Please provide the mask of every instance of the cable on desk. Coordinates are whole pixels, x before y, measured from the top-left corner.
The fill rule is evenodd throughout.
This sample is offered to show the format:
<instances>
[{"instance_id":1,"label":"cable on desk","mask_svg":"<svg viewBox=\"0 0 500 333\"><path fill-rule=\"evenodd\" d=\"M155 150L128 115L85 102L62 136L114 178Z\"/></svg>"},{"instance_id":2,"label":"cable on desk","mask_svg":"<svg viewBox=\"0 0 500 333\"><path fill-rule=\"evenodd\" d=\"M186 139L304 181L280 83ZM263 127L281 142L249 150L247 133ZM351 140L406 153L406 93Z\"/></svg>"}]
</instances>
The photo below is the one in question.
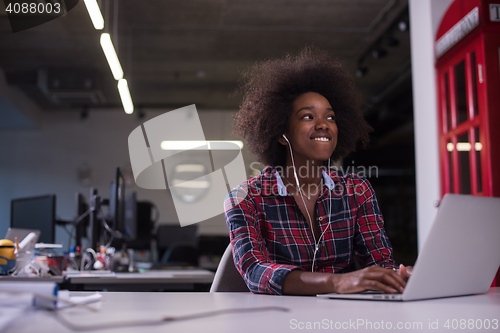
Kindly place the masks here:
<instances>
[{"instance_id":1,"label":"cable on desk","mask_svg":"<svg viewBox=\"0 0 500 333\"><path fill-rule=\"evenodd\" d=\"M94 325L75 325L64 318L56 311L52 312L57 320L67 328L76 331L88 331L108 329L125 327L140 326L154 326L161 325L172 322L182 321L203 318L218 316L223 314L242 313L260 312L269 311L274 311L289 312L289 308L279 307L259 307L255 308L244 308L226 309L204 312L192 314L173 317L167 316L157 320L137 320L121 321L105 323L101 323Z\"/></svg>"}]
</instances>

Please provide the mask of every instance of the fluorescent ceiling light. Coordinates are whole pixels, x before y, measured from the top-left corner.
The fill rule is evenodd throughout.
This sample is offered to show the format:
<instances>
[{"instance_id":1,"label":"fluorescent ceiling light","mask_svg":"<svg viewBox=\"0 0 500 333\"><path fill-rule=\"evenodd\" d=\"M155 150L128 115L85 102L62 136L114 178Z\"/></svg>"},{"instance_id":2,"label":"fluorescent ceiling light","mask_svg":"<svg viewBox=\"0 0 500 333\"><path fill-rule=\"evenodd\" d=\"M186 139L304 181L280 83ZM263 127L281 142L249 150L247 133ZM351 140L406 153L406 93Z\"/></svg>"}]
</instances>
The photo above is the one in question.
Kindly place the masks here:
<instances>
[{"instance_id":1,"label":"fluorescent ceiling light","mask_svg":"<svg viewBox=\"0 0 500 333\"><path fill-rule=\"evenodd\" d=\"M123 71L112 43L109 33L103 33L101 36L100 42L107 60L110 67L113 75L116 80L119 80L123 78Z\"/></svg>"},{"instance_id":2,"label":"fluorescent ceiling light","mask_svg":"<svg viewBox=\"0 0 500 333\"><path fill-rule=\"evenodd\" d=\"M225 141L221 140L209 141L199 141L194 140L190 141L161 141L161 149L166 150L176 150L180 151L189 150L239 150L243 148L243 141Z\"/></svg>"},{"instance_id":3,"label":"fluorescent ceiling light","mask_svg":"<svg viewBox=\"0 0 500 333\"><path fill-rule=\"evenodd\" d=\"M99 7L96 0L84 0L84 2L86 6L93 24L96 30L102 30L104 27L104 20Z\"/></svg>"},{"instance_id":4,"label":"fluorescent ceiling light","mask_svg":"<svg viewBox=\"0 0 500 333\"><path fill-rule=\"evenodd\" d=\"M120 79L118 82L118 88L120 96L124 109L127 114L129 114L133 113L134 109L133 103L131 97L126 79Z\"/></svg>"}]
</instances>

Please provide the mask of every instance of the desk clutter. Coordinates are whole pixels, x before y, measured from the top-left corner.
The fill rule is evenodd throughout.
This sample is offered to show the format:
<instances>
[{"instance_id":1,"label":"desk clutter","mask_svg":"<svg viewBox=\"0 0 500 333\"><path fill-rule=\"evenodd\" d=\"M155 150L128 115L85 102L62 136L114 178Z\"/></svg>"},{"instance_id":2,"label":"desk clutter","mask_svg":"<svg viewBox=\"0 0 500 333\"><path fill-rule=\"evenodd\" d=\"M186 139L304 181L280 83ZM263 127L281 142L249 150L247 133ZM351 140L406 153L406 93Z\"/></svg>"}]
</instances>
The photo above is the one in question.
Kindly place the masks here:
<instances>
[{"instance_id":1,"label":"desk clutter","mask_svg":"<svg viewBox=\"0 0 500 333\"><path fill-rule=\"evenodd\" d=\"M56 195L51 194L11 199L11 223L4 240L0 240L0 283L9 282L35 283L41 286L45 283L56 284L61 290L80 291L119 291L134 292L169 291L184 292L209 291L218 263L229 241L229 236L200 236L196 225L182 227L177 224L159 223L159 211L152 202L139 201L135 192L125 194L126 181L118 167L110 186L109 197L105 198L95 189L90 189L90 195L86 197L80 193L75 193L75 217L70 220L61 220L56 213ZM70 237L66 244L56 244L56 228L58 233L64 229Z\"/></svg>"},{"instance_id":2,"label":"desk clutter","mask_svg":"<svg viewBox=\"0 0 500 333\"><path fill-rule=\"evenodd\" d=\"M228 240L223 237L210 236L205 238L201 237L199 242L195 242L194 229L186 231L193 232L193 241L187 241L177 236L180 241L175 241L168 239L161 241L158 248L162 258L156 262L151 262L151 257L149 251L128 248L124 242L118 251L113 247L100 246L99 251L89 248L83 251L78 247L71 246L69 253L60 253L62 244L54 244L36 243L38 233L30 230L9 228L7 237L15 240L5 239L0 240L0 275L5 275L21 277L40 277L59 276L74 272L95 271L110 271L121 273L143 272L151 269L156 270L187 269L200 268L215 271ZM181 227L171 226L166 226L158 228L163 232L167 229L176 229ZM21 242L18 241L18 236L23 238Z\"/></svg>"},{"instance_id":3,"label":"desk clutter","mask_svg":"<svg viewBox=\"0 0 500 333\"><path fill-rule=\"evenodd\" d=\"M0 283L15 282L40 283L40 287L45 283L57 284L60 288L75 291L143 291L147 292L156 291L208 291L214 278L214 272L198 266L197 248L192 244L185 241L177 242L168 245L168 240L160 244L167 245L162 261L155 264L151 263L146 251L136 250L128 247L124 242L118 250L111 246L106 247L102 246L96 251L90 248L83 251L78 247L72 247L69 253L58 253L62 246L57 244L36 243L39 232L31 230L10 228L6 236L15 240L13 241L6 239L0 241L0 264L2 275L0 279ZM195 251L186 251L187 257L181 252L186 249ZM175 229L175 226L170 226L166 229ZM176 238L182 240L182 236ZM190 229L194 233L195 229Z\"/></svg>"},{"instance_id":4,"label":"desk clutter","mask_svg":"<svg viewBox=\"0 0 500 333\"><path fill-rule=\"evenodd\" d=\"M8 238L12 238L15 240L5 239L0 240L0 275L7 275L23 277L36 277L59 276L68 271L82 271L87 269L104 270L112 270L114 266L119 267L126 266L126 271L133 271L133 250L128 250L125 248L115 256L115 249L112 247L105 248L104 246L99 247L101 252L97 253L92 249L88 249L84 252L90 256L90 261L86 256L82 256L79 248L71 247L70 254L62 254L52 251L55 249L62 249L62 244L56 244L36 243L39 233L30 230L9 228L7 235ZM18 236L25 236L20 243L18 240Z\"/></svg>"},{"instance_id":5,"label":"desk clutter","mask_svg":"<svg viewBox=\"0 0 500 333\"><path fill-rule=\"evenodd\" d=\"M169 269L177 267L195 267L215 271L222 255L229 242L229 236L211 236L199 235L196 225L181 227L177 224L159 224L159 211L152 202L138 200L136 192L125 195L126 181L118 167L110 186L109 198L105 198L95 189L91 189L88 199L80 193L75 193L75 218L71 220L62 220L56 217L56 195L51 194L11 199L11 226L0 248L0 275L25 276L62 276L64 272L98 270L112 271L121 273L142 271L150 269ZM56 226L64 228L70 237L67 244L55 244Z\"/></svg>"},{"instance_id":6,"label":"desk clutter","mask_svg":"<svg viewBox=\"0 0 500 333\"><path fill-rule=\"evenodd\" d=\"M65 289L73 290L116 291L208 291L213 280L214 273L189 264L182 261L177 261L158 266L159 270L151 270L153 264L142 261L138 262L134 259L141 258L141 254L135 256L136 251L127 247L123 243L120 250L116 251L114 247L101 246L97 252L90 248L82 252L78 247L72 247L70 253L62 254L55 252L63 246L59 244L36 243L39 233L30 230L10 228L6 236L14 238L14 242L8 239L0 240L0 266L2 274L0 282L3 287L7 283L32 283L36 286L40 287L44 294L54 294L48 286L55 285ZM171 248L171 257L180 260L182 256L177 256ZM22 238L20 243L18 237Z\"/></svg>"}]
</instances>

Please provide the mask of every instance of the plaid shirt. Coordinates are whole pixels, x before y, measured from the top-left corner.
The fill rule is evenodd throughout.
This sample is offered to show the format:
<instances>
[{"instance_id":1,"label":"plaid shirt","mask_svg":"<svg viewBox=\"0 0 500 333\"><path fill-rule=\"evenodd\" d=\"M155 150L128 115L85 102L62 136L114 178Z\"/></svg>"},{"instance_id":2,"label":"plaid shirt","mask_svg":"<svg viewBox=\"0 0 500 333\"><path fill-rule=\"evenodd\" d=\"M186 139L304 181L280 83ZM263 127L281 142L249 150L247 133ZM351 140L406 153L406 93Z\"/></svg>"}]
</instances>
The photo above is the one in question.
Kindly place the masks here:
<instances>
[{"instance_id":1,"label":"plaid shirt","mask_svg":"<svg viewBox=\"0 0 500 333\"><path fill-rule=\"evenodd\" d=\"M295 200L287 191L276 168L267 167L257 176L238 186L229 193L225 201L225 214L230 234L235 265L251 291L255 293L282 294L282 286L286 275L293 270L311 271L313 262L315 243L310 227ZM316 203L316 217L321 233L331 224L325 233L316 256L314 272L344 273L354 270L354 255L363 267L377 264L388 269L397 267L392 258L392 248L383 226L383 220L373 189L367 180L355 174L343 175L332 170L328 173L323 171L324 185ZM331 216L327 215L331 205Z\"/></svg>"}]
</instances>

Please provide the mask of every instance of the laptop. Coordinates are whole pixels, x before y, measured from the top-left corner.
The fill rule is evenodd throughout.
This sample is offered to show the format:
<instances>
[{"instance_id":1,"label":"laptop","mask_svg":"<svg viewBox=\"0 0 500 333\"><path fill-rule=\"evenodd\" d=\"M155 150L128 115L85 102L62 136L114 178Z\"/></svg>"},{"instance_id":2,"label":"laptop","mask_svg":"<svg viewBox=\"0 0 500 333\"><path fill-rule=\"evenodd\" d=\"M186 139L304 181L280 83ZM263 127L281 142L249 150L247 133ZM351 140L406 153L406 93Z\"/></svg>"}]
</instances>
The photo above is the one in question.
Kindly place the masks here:
<instances>
[{"instance_id":1,"label":"laptop","mask_svg":"<svg viewBox=\"0 0 500 333\"><path fill-rule=\"evenodd\" d=\"M32 232L36 234L36 237L34 241L35 242L37 241L40 235L40 230L31 229L15 228L8 228L5 238L10 240L13 242L15 241L15 237L17 237L19 243L21 243L27 235L28 235Z\"/></svg>"},{"instance_id":2,"label":"laptop","mask_svg":"<svg viewBox=\"0 0 500 333\"><path fill-rule=\"evenodd\" d=\"M470 196L466 195L446 194L442 200L435 219L414 266L412 274L408 281L403 294L391 294L380 292L370 292L355 294L320 294L316 296L323 298L401 301L407 301L487 293L500 265L500 198Z\"/></svg>"}]
</instances>

